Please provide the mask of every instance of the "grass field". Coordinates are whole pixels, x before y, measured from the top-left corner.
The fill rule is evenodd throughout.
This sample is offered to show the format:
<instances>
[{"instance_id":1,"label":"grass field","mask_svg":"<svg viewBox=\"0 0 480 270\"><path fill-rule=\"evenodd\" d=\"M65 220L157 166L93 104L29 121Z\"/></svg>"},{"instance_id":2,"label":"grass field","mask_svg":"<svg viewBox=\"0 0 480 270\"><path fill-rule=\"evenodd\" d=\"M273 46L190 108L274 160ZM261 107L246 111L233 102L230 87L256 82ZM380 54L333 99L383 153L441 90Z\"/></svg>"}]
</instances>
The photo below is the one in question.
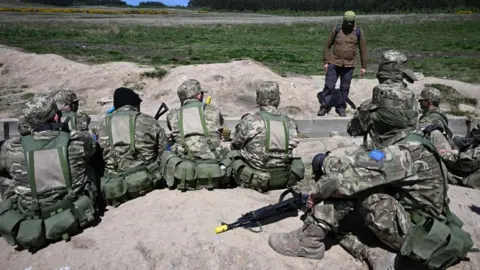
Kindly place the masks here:
<instances>
[{"instance_id":1,"label":"grass field","mask_svg":"<svg viewBox=\"0 0 480 270\"><path fill-rule=\"evenodd\" d=\"M59 22L47 20L41 23L21 21L0 21L0 44L23 48L30 52L59 54L71 59L85 62L130 61L154 65L175 64L181 65L190 64L223 62L247 57L261 62L280 73L323 74L321 58L324 43L331 28L332 24L307 23L287 25L283 24L178 26L166 27L131 24L93 23L70 22L66 20ZM382 51L389 49L397 49L407 53L410 57L410 67L428 76L443 77L469 82L480 83L480 21L478 17L467 20L424 21L370 22L361 25L365 31L369 56L368 77L374 77L377 63Z\"/></svg>"}]
</instances>

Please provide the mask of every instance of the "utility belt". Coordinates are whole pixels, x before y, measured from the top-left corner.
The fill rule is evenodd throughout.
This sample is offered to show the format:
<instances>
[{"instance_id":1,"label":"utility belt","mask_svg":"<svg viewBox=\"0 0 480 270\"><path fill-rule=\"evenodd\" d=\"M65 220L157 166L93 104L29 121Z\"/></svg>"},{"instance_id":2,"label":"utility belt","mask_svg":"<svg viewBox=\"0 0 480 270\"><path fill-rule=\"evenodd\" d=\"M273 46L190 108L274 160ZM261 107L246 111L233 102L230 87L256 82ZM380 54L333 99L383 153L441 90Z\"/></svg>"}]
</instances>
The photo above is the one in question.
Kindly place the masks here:
<instances>
[{"instance_id":1,"label":"utility belt","mask_svg":"<svg viewBox=\"0 0 480 270\"><path fill-rule=\"evenodd\" d=\"M413 231L407 236L401 248L401 254L417 261L430 268L437 269L445 269L455 264L464 258L471 249L473 244L470 234L462 229L463 223L457 216L449 211L447 211L446 220L441 220L422 213L418 211L409 212L414 226Z\"/></svg>"},{"instance_id":2,"label":"utility belt","mask_svg":"<svg viewBox=\"0 0 480 270\"><path fill-rule=\"evenodd\" d=\"M294 186L299 181L303 179L305 170L304 163L300 157L293 158L289 166L278 168L259 170L251 167L241 156L239 151L231 151L230 156L233 161L232 166L233 173L236 184L243 187L264 191L280 189Z\"/></svg>"},{"instance_id":3,"label":"utility belt","mask_svg":"<svg viewBox=\"0 0 480 270\"><path fill-rule=\"evenodd\" d=\"M219 161L215 159L209 160L194 160L183 158L170 151L166 151L162 154L160 169L163 173L166 184L170 189L176 189L184 191L189 190L199 190L204 188L211 190L221 187L227 184L227 168L231 165L231 160L227 157Z\"/></svg>"},{"instance_id":4,"label":"utility belt","mask_svg":"<svg viewBox=\"0 0 480 270\"><path fill-rule=\"evenodd\" d=\"M96 192L93 184L89 185L87 184L82 194L67 195L68 198L57 202L50 206L41 208L36 204L32 204L33 211L24 209L28 207L22 205L17 196L8 199L0 203L0 234L6 241L9 245L13 246L17 245L22 248L29 249L38 249L42 247L50 241L67 240L71 236L80 232L81 228L86 227L95 217L95 197Z\"/></svg>"},{"instance_id":5,"label":"utility belt","mask_svg":"<svg viewBox=\"0 0 480 270\"><path fill-rule=\"evenodd\" d=\"M100 186L103 197L107 205L110 205L115 207L129 200L131 200L144 195L148 193L154 189L159 187L163 178L158 161L155 161L146 166L142 165L116 174L106 174L101 179L101 186Z\"/></svg>"}]
</instances>

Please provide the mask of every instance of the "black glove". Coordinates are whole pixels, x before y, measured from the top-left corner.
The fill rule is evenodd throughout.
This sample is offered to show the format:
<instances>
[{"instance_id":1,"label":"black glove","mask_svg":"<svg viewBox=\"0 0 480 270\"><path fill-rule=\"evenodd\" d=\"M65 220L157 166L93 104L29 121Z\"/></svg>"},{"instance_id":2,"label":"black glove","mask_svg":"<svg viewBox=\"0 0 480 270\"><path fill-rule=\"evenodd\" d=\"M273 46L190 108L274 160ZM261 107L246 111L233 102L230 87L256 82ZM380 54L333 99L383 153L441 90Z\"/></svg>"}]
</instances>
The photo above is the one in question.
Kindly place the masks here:
<instances>
[{"instance_id":1,"label":"black glove","mask_svg":"<svg viewBox=\"0 0 480 270\"><path fill-rule=\"evenodd\" d=\"M325 152L327 153L320 153L316 154L312 160L312 170L316 177L319 177L323 175L324 173L322 169L322 167L324 160L330 153L330 151Z\"/></svg>"},{"instance_id":2,"label":"black glove","mask_svg":"<svg viewBox=\"0 0 480 270\"><path fill-rule=\"evenodd\" d=\"M424 135L426 133L430 133L434 131L434 130L438 130L443 133L444 131L442 126L435 124L431 125L430 125L424 128L423 131Z\"/></svg>"}]
</instances>

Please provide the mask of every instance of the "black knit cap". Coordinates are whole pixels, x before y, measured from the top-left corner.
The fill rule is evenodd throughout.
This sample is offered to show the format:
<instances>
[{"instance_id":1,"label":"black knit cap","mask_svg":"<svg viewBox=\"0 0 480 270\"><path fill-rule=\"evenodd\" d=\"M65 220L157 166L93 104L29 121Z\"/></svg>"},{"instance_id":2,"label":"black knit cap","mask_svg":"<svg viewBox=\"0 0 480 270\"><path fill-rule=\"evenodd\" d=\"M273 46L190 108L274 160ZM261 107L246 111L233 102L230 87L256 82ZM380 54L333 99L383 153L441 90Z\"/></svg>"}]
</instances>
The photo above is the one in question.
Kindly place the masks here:
<instances>
[{"instance_id":1,"label":"black knit cap","mask_svg":"<svg viewBox=\"0 0 480 270\"><path fill-rule=\"evenodd\" d=\"M136 93L131 89L123 87L122 87L115 89L113 100L114 105L115 109L121 108L122 107L126 105L135 106L139 105L142 101L142 100L137 93Z\"/></svg>"}]
</instances>

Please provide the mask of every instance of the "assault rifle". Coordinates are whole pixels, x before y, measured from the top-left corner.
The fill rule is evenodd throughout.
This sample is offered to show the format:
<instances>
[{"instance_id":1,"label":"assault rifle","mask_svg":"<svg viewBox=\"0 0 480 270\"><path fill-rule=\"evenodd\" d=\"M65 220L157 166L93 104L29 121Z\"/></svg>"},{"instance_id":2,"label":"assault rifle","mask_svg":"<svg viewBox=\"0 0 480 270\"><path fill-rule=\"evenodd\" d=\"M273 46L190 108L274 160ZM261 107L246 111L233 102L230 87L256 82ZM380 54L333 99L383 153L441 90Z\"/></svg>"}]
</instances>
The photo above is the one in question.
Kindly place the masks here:
<instances>
[{"instance_id":1,"label":"assault rifle","mask_svg":"<svg viewBox=\"0 0 480 270\"><path fill-rule=\"evenodd\" d=\"M162 102L154 117L157 120L169 110L169 109L166 104L165 102Z\"/></svg>"},{"instance_id":2,"label":"assault rifle","mask_svg":"<svg viewBox=\"0 0 480 270\"><path fill-rule=\"evenodd\" d=\"M268 220L277 217L289 214L296 216L298 215L298 211L300 210L306 213L309 210L307 206L308 194L304 194L292 188L289 188L283 192L280 196L278 203L269 205L253 211L247 213L241 216L236 222L229 224L224 223L220 226L215 229L216 234L217 234L236 228L241 227L245 227L253 225L256 223L257 225L261 226L260 222ZM290 199L284 200L285 196L290 193L294 196Z\"/></svg>"}]
</instances>

